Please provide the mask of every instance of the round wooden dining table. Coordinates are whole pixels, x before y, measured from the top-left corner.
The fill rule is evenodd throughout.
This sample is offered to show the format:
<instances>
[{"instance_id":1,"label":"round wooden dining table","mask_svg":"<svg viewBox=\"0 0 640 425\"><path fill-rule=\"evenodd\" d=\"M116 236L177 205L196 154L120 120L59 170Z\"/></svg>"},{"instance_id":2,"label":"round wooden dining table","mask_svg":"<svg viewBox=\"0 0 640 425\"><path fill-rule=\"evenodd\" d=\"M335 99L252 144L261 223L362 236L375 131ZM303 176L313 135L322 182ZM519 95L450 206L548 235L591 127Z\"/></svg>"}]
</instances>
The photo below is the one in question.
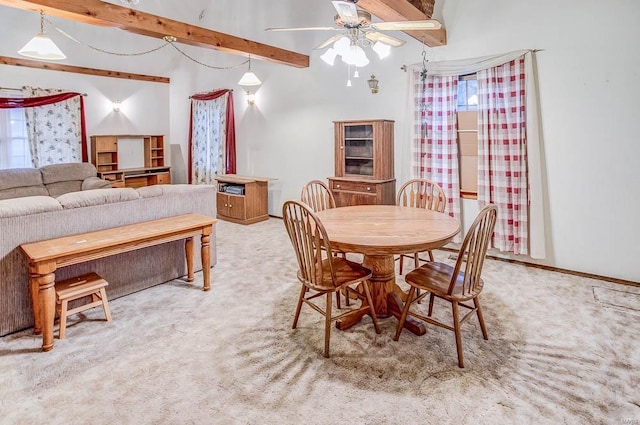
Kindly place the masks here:
<instances>
[{"instance_id":1,"label":"round wooden dining table","mask_svg":"<svg viewBox=\"0 0 640 425\"><path fill-rule=\"evenodd\" d=\"M363 265L372 270L371 287L374 308L379 319L394 316L399 319L403 308L403 299L407 297L395 280L395 268L394 255L406 254L431 250L444 246L460 231L460 222L443 213L417 208L388 205L360 205L329 209L315 213L325 228L333 249L344 252L363 253L364 257ZM346 329L359 322L366 313L366 309L359 308L335 324L340 329ZM426 329L423 323L407 317L406 328L418 335L424 334Z\"/></svg>"}]
</instances>

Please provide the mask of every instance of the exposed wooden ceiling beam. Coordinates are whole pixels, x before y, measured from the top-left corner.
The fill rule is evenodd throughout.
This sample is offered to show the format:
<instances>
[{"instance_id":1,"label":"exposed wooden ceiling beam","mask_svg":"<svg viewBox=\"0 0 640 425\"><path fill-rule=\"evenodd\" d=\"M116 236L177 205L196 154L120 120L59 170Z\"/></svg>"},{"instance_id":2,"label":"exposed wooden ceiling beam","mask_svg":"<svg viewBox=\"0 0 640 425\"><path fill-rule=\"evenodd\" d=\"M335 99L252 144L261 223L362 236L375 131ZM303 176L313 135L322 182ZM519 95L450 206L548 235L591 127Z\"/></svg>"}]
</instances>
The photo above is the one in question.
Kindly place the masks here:
<instances>
[{"instance_id":1,"label":"exposed wooden ceiling beam","mask_svg":"<svg viewBox=\"0 0 640 425\"><path fill-rule=\"evenodd\" d=\"M406 0L359 0L357 6L367 11L373 15L385 21L423 20L427 19L426 15ZM417 40L431 47L442 46L446 45L446 30L442 28L438 30L408 31L403 31Z\"/></svg>"},{"instance_id":2,"label":"exposed wooden ceiling beam","mask_svg":"<svg viewBox=\"0 0 640 425\"><path fill-rule=\"evenodd\" d=\"M178 42L186 44L218 50L226 53L237 54L246 56L250 54L252 57L302 68L309 67L309 56L215 31L132 9L96 0L0 0L0 6L5 6L38 12L43 11L48 15L60 17L66 19L94 25L116 27L129 32L156 38L161 38L168 35L176 37Z\"/></svg>"},{"instance_id":3,"label":"exposed wooden ceiling beam","mask_svg":"<svg viewBox=\"0 0 640 425\"><path fill-rule=\"evenodd\" d=\"M162 83L170 83L170 79L167 77L154 76L99 69L73 66L60 63L56 63L3 56L0 56L0 65L8 65L25 67L75 73L107 77Z\"/></svg>"}]
</instances>

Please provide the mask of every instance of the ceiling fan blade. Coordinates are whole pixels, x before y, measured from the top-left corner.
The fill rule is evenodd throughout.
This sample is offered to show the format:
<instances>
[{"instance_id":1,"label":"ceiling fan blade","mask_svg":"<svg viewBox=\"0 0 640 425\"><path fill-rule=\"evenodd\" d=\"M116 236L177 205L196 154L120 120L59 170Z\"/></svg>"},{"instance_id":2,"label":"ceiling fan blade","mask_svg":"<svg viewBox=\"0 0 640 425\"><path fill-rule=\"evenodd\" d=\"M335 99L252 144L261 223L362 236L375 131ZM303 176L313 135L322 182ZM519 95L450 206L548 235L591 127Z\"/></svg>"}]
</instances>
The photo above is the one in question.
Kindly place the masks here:
<instances>
[{"instance_id":1,"label":"ceiling fan blade","mask_svg":"<svg viewBox=\"0 0 640 425\"><path fill-rule=\"evenodd\" d=\"M374 30L398 30L402 31L413 30L436 30L441 28L442 26L439 21L432 19L431 20L413 21L382 22L376 23L372 23L371 26Z\"/></svg>"},{"instance_id":2,"label":"ceiling fan blade","mask_svg":"<svg viewBox=\"0 0 640 425\"><path fill-rule=\"evenodd\" d=\"M343 1L331 1L341 19L345 24L352 25L358 25L360 19L358 15L357 9L354 3Z\"/></svg>"},{"instance_id":3,"label":"ceiling fan blade","mask_svg":"<svg viewBox=\"0 0 640 425\"><path fill-rule=\"evenodd\" d=\"M380 42L388 45L392 47L399 47L405 44L406 42L397 38L378 32L368 32L364 35L367 39L373 42Z\"/></svg>"},{"instance_id":4,"label":"ceiling fan blade","mask_svg":"<svg viewBox=\"0 0 640 425\"><path fill-rule=\"evenodd\" d=\"M343 37L343 35L341 34L337 34L324 41L324 42L314 48L314 50L321 49L322 49L330 45L339 39Z\"/></svg>"},{"instance_id":5,"label":"ceiling fan blade","mask_svg":"<svg viewBox=\"0 0 640 425\"><path fill-rule=\"evenodd\" d=\"M325 30L342 31L343 29L344 28L328 27L285 27L281 28L266 28L265 31L297 31L318 30Z\"/></svg>"}]
</instances>

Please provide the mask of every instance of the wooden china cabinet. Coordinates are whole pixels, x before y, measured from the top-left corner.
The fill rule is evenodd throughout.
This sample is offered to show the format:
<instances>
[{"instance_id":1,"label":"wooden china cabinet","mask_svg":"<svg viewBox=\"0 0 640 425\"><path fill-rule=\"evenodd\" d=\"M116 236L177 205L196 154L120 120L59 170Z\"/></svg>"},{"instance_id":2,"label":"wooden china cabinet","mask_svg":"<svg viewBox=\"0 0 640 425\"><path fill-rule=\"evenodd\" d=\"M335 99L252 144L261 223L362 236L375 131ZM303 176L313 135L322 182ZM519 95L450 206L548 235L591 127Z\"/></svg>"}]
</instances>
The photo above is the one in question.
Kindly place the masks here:
<instances>
[{"instance_id":1,"label":"wooden china cabinet","mask_svg":"<svg viewBox=\"0 0 640 425\"><path fill-rule=\"evenodd\" d=\"M334 195L337 206L344 206L368 204L395 204L394 151L394 121L388 120L361 120L357 121L334 121L335 135L335 177L329 177L330 187Z\"/></svg>"}]
</instances>

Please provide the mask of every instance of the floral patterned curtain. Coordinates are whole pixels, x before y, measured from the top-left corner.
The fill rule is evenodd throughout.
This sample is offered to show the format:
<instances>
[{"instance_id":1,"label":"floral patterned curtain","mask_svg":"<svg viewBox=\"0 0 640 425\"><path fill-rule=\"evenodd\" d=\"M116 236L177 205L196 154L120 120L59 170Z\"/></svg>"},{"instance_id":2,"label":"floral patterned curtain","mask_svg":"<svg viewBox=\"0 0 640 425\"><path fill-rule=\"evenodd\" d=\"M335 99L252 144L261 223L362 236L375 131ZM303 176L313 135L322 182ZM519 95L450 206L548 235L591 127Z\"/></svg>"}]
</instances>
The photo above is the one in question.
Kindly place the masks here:
<instances>
[{"instance_id":1,"label":"floral patterned curtain","mask_svg":"<svg viewBox=\"0 0 640 425\"><path fill-rule=\"evenodd\" d=\"M417 72L414 78L415 84L414 96L416 120L414 141L416 145L414 151L414 174L416 178L425 178L435 182L442 187L447 197L446 213L460 221L459 159L457 140L457 124L456 113L457 91L457 76L436 76L428 75L424 83ZM462 239L458 235L454 241L459 243Z\"/></svg>"},{"instance_id":2,"label":"floral patterned curtain","mask_svg":"<svg viewBox=\"0 0 640 425\"><path fill-rule=\"evenodd\" d=\"M210 93L192 96L192 102L189 155L190 182L196 184L214 184L216 174L235 173L235 128L234 124L232 92L228 90L221 90Z\"/></svg>"},{"instance_id":3,"label":"floral patterned curtain","mask_svg":"<svg viewBox=\"0 0 640 425\"><path fill-rule=\"evenodd\" d=\"M513 252L517 254L528 254L529 236L528 219L529 197L527 169L525 70L525 61L524 56L501 65L479 71L477 75L479 97L478 114L478 138L479 160L478 200L481 208L490 203L498 205L498 216L493 237L493 246L503 251Z\"/></svg>"},{"instance_id":4,"label":"floral patterned curtain","mask_svg":"<svg viewBox=\"0 0 640 425\"><path fill-rule=\"evenodd\" d=\"M70 98L41 106L29 107L25 108L25 113L28 139L31 153L32 165L38 167L50 164L87 161L86 144L86 134L84 130L84 117L82 96L78 94ZM44 97L63 93L62 90L23 87L23 98Z\"/></svg>"}]
</instances>

